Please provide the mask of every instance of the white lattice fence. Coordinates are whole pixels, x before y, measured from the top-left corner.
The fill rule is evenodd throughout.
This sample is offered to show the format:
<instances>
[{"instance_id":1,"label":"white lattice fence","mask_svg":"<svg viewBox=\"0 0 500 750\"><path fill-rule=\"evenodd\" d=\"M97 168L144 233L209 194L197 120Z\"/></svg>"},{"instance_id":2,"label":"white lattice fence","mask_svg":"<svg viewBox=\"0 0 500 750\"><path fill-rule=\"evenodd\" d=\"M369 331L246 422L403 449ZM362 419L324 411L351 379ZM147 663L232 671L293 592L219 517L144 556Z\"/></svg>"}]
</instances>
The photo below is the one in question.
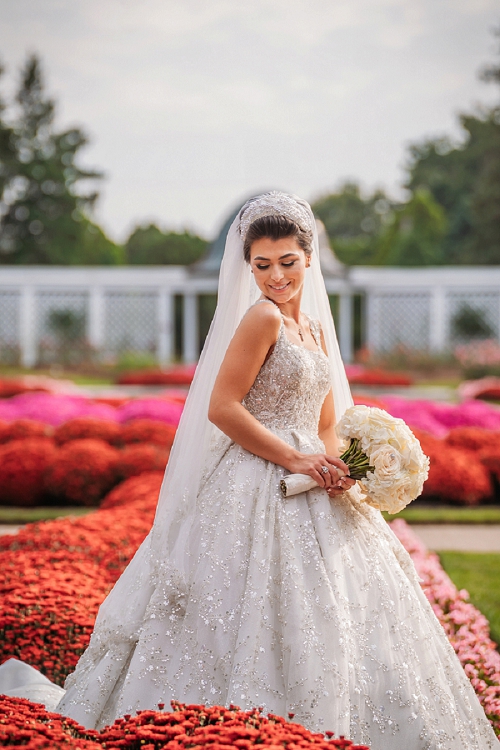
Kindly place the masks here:
<instances>
[{"instance_id":1,"label":"white lattice fence","mask_svg":"<svg viewBox=\"0 0 500 750\"><path fill-rule=\"evenodd\" d=\"M451 346L468 342L473 339L484 338L500 338L500 294L495 291L486 291L482 292L448 292L447 299L448 339Z\"/></svg>"},{"instance_id":2,"label":"white lattice fence","mask_svg":"<svg viewBox=\"0 0 500 750\"><path fill-rule=\"evenodd\" d=\"M406 293L388 292L373 294L369 309L372 347L379 351L390 351L399 346L419 350L428 350L430 339L430 295L424 292L420 293Z\"/></svg>"},{"instance_id":3,"label":"white lattice fence","mask_svg":"<svg viewBox=\"0 0 500 750\"><path fill-rule=\"evenodd\" d=\"M0 290L0 362L11 364L16 363L19 357L20 341L20 292L8 290Z\"/></svg>"},{"instance_id":4,"label":"white lattice fence","mask_svg":"<svg viewBox=\"0 0 500 750\"><path fill-rule=\"evenodd\" d=\"M42 362L48 362L58 358L61 348L78 345L85 340L86 336L88 313L88 293L84 291L55 291L38 291L36 298L36 333L37 359Z\"/></svg>"},{"instance_id":5,"label":"white lattice fence","mask_svg":"<svg viewBox=\"0 0 500 750\"><path fill-rule=\"evenodd\" d=\"M158 293L153 291L107 291L105 295L105 347L107 351L114 352L128 351L147 352L155 352L157 347L158 307Z\"/></svg>"}]
</instances>

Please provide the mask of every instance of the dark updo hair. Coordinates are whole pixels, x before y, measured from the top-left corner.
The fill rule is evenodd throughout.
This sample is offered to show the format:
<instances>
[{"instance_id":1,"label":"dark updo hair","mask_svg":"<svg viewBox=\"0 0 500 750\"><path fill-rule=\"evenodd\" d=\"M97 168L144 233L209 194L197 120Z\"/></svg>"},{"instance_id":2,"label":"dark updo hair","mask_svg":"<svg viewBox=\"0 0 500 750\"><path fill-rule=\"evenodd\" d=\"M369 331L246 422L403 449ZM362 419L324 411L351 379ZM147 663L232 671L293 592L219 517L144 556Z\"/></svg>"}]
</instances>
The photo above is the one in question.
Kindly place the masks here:
<instances>
[{"instance_id":1,"label":"dark updo hair","mask_svg":"<svg viewBox=\"0 0 500 750\"><path fill-rule=\"evenodd\" d=\"M268 238L274 241L290 237L293 237L308 257L312 254L312 232L301 228L297 223L282 215L270 215L256 219L249 227L245 236L243 252L245 261L250 263L250 252L252 244L259 239Z\"/></svg>"}]
</instances>

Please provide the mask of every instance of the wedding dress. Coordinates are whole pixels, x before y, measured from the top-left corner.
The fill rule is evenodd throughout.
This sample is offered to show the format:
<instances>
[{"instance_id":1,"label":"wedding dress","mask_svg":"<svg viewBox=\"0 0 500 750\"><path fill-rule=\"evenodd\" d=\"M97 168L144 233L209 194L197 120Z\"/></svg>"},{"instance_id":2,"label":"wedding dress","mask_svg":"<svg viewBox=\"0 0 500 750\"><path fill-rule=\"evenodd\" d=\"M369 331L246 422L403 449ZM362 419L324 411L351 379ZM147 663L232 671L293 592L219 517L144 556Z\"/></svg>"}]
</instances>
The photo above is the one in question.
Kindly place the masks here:
<instances>
[{"instance_id":1,"label":"wedding dress","mask_svg":"<svg viewBox=\"0 0 500 750\"><path fill-rule=\"evenodd\" d=\"M175 699L185 702L256 707L286 717L291 713L309 729L340 733L375 750L484 750L498 747L496 738L471 685L420 586L412 560L378 512L361 501L355 490L330 499L321 487L284 499L279 487L286 470L247 451L217 430L210 430L211 442L201 462L198 490L189 514L180 500L170 497L170 522L163 530L164 555L153 528L100 610L92 637L74 672L66 679L66 692L55 709L89 727L100 728L120 716ZM244 400L245 407L268 429L304 453L325 452L317 431L322 402L332 386L331 366L320 345L320 323L309 315L310 328L318 348L312 350L289 342L283 322L275 345ZM177 517L176 535L171 532Z\"/></svg>"}]
</instances>

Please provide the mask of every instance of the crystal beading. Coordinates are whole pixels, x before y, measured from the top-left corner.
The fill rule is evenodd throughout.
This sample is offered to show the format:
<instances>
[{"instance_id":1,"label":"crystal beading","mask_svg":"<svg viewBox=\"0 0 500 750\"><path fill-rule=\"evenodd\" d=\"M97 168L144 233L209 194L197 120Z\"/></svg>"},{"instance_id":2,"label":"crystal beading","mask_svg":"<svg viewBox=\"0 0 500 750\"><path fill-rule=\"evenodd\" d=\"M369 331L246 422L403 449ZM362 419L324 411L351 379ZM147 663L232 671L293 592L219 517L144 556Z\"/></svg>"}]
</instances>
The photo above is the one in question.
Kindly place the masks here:
<instances>
[{"instance_id":1,"label":"crystal beading","mask_svg":"<svg viewBox=\"0 0 500 750\"><path fill-rule=\"evenodd\" d=\"M303 230L307 232L313 232L313 217L305 202L300 201L288 194L277 191L271 191L251 199L244 205L240 213L239 231L244 242L248 230L251 224L258 219L267 216L285 216L295 223Z\"/></svg>"}]
</instances>

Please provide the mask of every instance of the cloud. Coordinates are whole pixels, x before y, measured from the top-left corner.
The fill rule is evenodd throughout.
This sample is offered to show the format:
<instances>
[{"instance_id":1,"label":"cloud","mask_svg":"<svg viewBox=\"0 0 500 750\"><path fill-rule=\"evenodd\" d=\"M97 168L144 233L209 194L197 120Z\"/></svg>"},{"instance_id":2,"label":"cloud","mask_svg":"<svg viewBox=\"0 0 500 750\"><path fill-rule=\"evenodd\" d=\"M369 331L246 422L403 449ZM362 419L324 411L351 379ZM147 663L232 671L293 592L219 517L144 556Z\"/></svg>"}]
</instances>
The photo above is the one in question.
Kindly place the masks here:
<instances>
[{"instance_id":1,"label":"cloud","mask_svg":"<svg viewBox=\"0 0 500 750\"><path fill-rule=\"evenodd\" d=\"M455 128L455 112L469 108L478 99L491 100L495 93L477 81L476 70L491 57L491 28L497 21L497 0L335 0L253 0L252 4L221 0L42 0L18 0L0 6L4 58L11 68L20 64L27 50L39 50L47 72L48 87L58 101L59 122L81 123L93 138L86 160L104 169L108 176L98 214L115 235L121 237L132 222L147 216L178 227L186 223L212 234L220 217L242 195L275 185L311 196L336 184L344 177L356 177L368 185L380 184L397 191L406 142Z\"/></svg>"}]
</instances>

